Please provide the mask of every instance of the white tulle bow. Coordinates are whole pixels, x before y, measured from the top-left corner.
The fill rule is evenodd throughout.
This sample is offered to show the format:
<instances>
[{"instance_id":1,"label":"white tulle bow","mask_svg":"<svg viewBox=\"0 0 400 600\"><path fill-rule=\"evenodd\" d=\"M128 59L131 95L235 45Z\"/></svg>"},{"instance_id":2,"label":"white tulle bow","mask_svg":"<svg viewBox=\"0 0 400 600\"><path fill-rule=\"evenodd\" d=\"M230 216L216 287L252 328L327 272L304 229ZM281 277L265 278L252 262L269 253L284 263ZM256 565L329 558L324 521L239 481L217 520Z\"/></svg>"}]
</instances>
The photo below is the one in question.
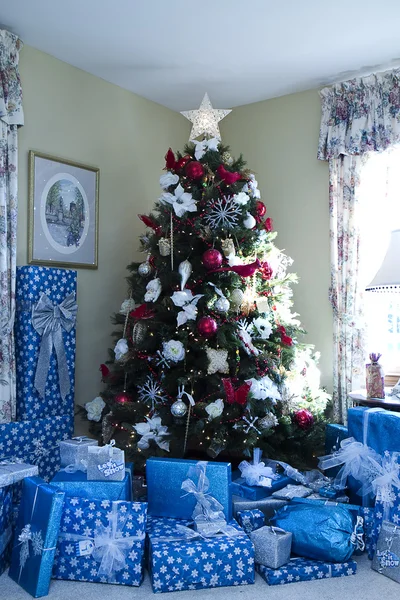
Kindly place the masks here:
<instances>
[{"instance_id":1,"label":"white tulle bow","mask_svg":"<svg viewBox=\"0 0 400 600\"><path fill-rule=\"evenodd\" d=\"M272 481L277 478L277 476L272 468L265 465L265 463L261 461L262 452L260 448L255 448L253 452L253 460L251 463L247 461L242 461L239 465L239 469L243 478L245 479L247 485L254 486L271 487Z\"/></svg>"}]
</instances>

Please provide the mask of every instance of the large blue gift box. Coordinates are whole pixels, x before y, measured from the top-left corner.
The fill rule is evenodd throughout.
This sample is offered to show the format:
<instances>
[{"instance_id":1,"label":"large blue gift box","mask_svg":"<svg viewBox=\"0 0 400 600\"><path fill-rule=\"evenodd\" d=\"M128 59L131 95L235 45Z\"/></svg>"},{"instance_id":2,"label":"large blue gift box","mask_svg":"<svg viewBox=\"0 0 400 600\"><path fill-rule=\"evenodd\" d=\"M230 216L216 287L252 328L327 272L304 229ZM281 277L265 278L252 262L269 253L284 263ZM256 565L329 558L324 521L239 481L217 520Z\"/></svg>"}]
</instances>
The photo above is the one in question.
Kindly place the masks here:
<instances>
[{"instance_id":1,"label":"large blue gift box","mask_svg":"<svg viewBox=\"0 0 400 600\"><path fill-rule=\"evenodd\" d=\"M348 428L344 425L340 424L327 424L325 432L325 454L327 455L339 449L341 441L348 438L349 436Z\"/></svg>"},{"instance_id":2,"label":"large blue gift box","mask_svg":"<svg viewBox=\"0 0 400 600\"><path fill-rule=\"evenodd\" d=\"M102 499L114 501L119 500L132 501L132 487L133 463L127 463L125 476L122 481L88 481L86 472L78 471L71 473L62 469L56 474L51 483L64 491L67 496L91 499Z\"/></svg>"},{"instance_id":3,"label":"large blue gift box","mask_svg":"<svg viewBox=\"0 0 400 600\"><path fill-rule=\"evenodd\" d=\"M52 486L46 483L40 477L33 477L24 479L22 499L20 506L11 559L11 566L9 572L10 577L34 597L40 597L48 594L64 501L64 493Z\"/></svg>"},{"instance_id":4,"label":"large blue gift box","mask_svg":"<svg viewBox=\"0 0 400 600\"><path fill-rule=\"evenodd\" d=\"M210 588L215 587L244 585L254 583L254 548L252 542L234 520L229 523L233 527L239 532L237 536L218 535L204 540L199 534L192 539L185 538L186 534L177 529L177 525L188 527L192 521L185 519L180 520L164 518L149 517L147 527L149 543L149 569L154 593Z\"/></svg>"},{"instance_id":5,"label":"large blue gift box","mask_svg":"<svg viewBox=\"0 0 400 600\"><path fill-rule=\"evenodd\" d=\"M145 534L146 527L147 503L87 499L66 497L53 572L53 578L135 586L139 586L143 579Z\"/></svg>"},{"instance_id":6,"label":"large blue gift box","mask_svg":"<svg viewBox=\"0 0 400 600\"><path fill-rule=\"evenodd\" d=\"M45 481L49 481L59 469L60 464L59 441L71 437L73 429L73 412L72 414L31 421L20 421L0 424L0 461L15 459L38 466L39 474Z\"/></svg>"},{"instance_id":7,"label":"large blue gift box","mask_svg":"<svg viewBox=\"0 0 400 600\"><path fill-rule=\"evenodd\" d=\"M390 411L378 408L355 407L348 409L348 422L349 436L354 438L359 442L366 444L382 456L385 451L396 452L400 452L400 413Z\"/></svg>"},{"instance_id":8,"label":"large blue gift box","mask_svg":"<svg viewBox=\"0 0 400 600\"><path fill-rule=\"evenodd\" d=\"M5 487L0 489L0 574L7 568L10 554L10 545L12 537L12 516L13 512L12 499L12 492L11 487Z\"/></svg>"},{"instance_id":9,"label":"large blue gift box","mask_svg":"<svg viewBox=\"0 0 400 600\"><path fill-rule=\"evenodd\" d=\"M303 581L317 580L334 577L343 577L356 574L357 568L357 563L353 560L343 563L332 563L300 558L292 558L289 563L278 569L272 569L260 564L256 564L256 569L269 585L279 585Z\"/></svg>"},{"instance_id":10,"label":"large blue gift box","mask_svg":"<svg viewBox=\"0 0 400 600\"><path fill-rule=\"evenodd\" d=\"M148 490L149 515L163 517L186 519L191 518L196 502L194 495L185 493L181 488L182 482L188 478L189 470L197 465L197 461L192 460L151 457L146 461L146 475ZM231 467L230 463L216 462L208 462L206 468L206 476L209 481L209 488L207 492L221 504L226 520L232 519Z\"/></svg>"},{"instance_id":11,"label":"large blue gift box","mask_svg":"<svg viewBox=\"0 0 400 600\"><path fill-rule=\"evenodd\" d=\"M74 400L75 341L76 292L77 272L72 270L34 266L17 267L16 282L16 313L15 326L17 393L17 420L38 419L68 413L73 410ZM35 377L39 385L39 391L35 386Z\"/></svg>"},{"instance_id":12,"label":"large blue gift box","mask_svg":"<svg viewBox=\"0 0 400 600\"><path fill-rule=\"evenodd\" d=\"M239 470L232 472L232 494L252 500L257 500L271 496L273 492L278 491L285 487L289 484L294 483L292 479L283 474L278 476L276 480L271 480L271 487L253 486L248 485L245 480L241 475Z\"/></svg>"}]
</instances>

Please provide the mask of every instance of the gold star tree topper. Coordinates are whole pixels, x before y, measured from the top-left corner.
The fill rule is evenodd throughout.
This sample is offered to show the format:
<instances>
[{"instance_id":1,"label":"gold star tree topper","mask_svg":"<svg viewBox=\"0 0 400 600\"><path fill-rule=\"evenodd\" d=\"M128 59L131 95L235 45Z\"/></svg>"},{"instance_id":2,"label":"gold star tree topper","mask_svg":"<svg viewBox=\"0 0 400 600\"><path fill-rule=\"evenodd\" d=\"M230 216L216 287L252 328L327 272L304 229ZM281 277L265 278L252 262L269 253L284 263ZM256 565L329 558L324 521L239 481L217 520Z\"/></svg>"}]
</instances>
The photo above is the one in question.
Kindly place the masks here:
<instances>
[{"instance_id":1,"label":"gold star tree topper","mask_svg":"<svg viewBox=\"0 0 400 600\"><path fill-rule=\"evenodd\" d=\"M207 93L206 93L198 110L183 111L181 114L193 123L190 138L192 141L202 135L207 138L214 138L221 139L218 123L232 111L229 109L213 109Z\"/></svg>"}]
</instances>

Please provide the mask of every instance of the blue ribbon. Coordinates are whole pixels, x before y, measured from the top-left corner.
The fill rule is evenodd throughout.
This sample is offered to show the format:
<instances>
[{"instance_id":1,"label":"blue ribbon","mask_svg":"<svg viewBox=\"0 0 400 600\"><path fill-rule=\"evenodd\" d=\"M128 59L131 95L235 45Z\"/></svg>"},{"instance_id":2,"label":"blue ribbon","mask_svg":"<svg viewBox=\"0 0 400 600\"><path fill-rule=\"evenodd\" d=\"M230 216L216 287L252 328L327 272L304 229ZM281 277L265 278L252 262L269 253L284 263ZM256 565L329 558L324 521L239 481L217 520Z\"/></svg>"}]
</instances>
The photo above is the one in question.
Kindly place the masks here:
<instances>
[{"instance_id":1,"label":"blue ribbon","mask_svg":"<svg viewBox=\"0 0 400 600\"><path fill-rule=\"evenodd\" d=\"M71 385L62 333L62 328L69 333L75 325L76 320L77 308L74 293L69 294L60 304L54 305L45 293L42 293L37 304L32 307L32 324L34 328L42 338L40 346L39 356L36 371L34 385L42 399L45 395L45 390L52 352L54 347L57 358L59 382L60 390L63 401L70 391Z\"/></svg>"}]
</instances>

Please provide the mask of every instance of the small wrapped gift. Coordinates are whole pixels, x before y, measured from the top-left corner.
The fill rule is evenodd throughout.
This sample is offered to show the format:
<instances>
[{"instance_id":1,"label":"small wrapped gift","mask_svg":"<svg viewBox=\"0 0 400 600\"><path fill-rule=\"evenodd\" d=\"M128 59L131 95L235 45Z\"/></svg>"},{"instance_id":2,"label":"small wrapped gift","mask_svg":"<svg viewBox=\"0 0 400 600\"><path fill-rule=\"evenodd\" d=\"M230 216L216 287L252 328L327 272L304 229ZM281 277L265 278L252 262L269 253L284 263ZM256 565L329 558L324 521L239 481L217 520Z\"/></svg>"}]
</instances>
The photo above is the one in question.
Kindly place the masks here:
<instances>
[{"instance_id":1,"label":"small wrapped gift","mask_svg":"<svg viewBox=\"0 0 400 600\"><path fill-rule=\"evenodd\" d=\"M400 526L385 520L382 524L381 529L377 543L376 552L372 564L372 568L382 574L400 583Z\"/></svg>"},{"instance_id":2,"label":"small wrapped gift","mask_svg":"<svg viewBox=\"0 0 400 600\"><path fill-rule=\"evenodd\" d=\"M124 480L120 481L88 481L86 472L78 471L71 473L64 470L60 470L51 481L52 484L63 490L68 497L74 497L102 499L113 501L118 500L132 501L132 487L133 463L126 463Z\"/></svg>"},{"instance_id":3,"label":"small wrapped gift","mask_svg":"<svg viewBox=\"0 0 400 600\"><path fill-rule=\"evenodd\" d=\"M12 531L13 512L12 497L12 491L10 487L4 487L0 489L0 575L8 567L11 549Z\"/></svg>"},{"instance_id":4,"label":"small wrapped gift","mask_svg":"<svg viewBox=\"0 0 400 600\"><path fill-rule=\"evenodd\" d=\"M145 532L146 527L147 503L135 503L120 501L98 500L66 497L53 571L53 578L134 586L139 586L143 579Z\"/></svg>"},{"instance_id":5,"label":"small wrapped gift","mask_svg":"<svg viewBox=\"0 0 400 600\"><path fill-rule=\"evenodd\" d=\"M385 398L384 383L384 374L383 370L381 366L378 362L382 354L371 353L369 356L371 363L366 365L366 380L367 398Z\"/></svg>"},{"instance_id":6,"label":"small wrapped gift","mask_svg":"<svg viewBox=\"0 0 400 600\"><path fill-rule=\"evenodd\" d=\"M154 517L149 517L147 527L149 543L149 571L154 593L242 585L254 583L254 550L252 542L235 521L228 523L229 531L228 535L222 533L205 538L190 527L191 521L184 519L177 519Z\"/></svg>"},{"instance_id":7,"label":"small wrapped gift","mask_svg":"<svg viewBox=\"0 0 400 600\"><path fill-rule=\"evenodd\" d=\"M249 510L238 511L236 514L236 518L239 524L247 534L262 527L265 522L265 515L261 510L257 509Z\"/></svg>"},{"instance_id":8,"label":"small wrapped gift","mask_svg":"<svg viewBox=\"0 0 400 600\"><path fill-rule=\"evenodd\" d=\"M24 479L22 497L12 553L9 576L34 597L40 597L48 594L61 518L64 499L64 493L53 486L45 483L40 477L33 477Z\"/></svg>"},{"instance_id":9,"label":"small wrapped gift","mask_svg":"<svg viewBox=\"0 0 400 600\"><path fill-rule=\"evenodd\" d=\"M277 510L288 504L289 500L283 500L271 497L269 497L257 500L251 500L234 495L232 497L233 514L236 519L239 512L258 509L263 513L267 521L274 515Z\"/></svg>"},{"instance_id":10,"label":"small wrapped gift","mask_svg":"<svg viewBox=\"0 0 400 600\"><path fill-rule=\"evenodd\" d=\"M298 558L293 558L284 566L275 570L262 565L256 565L257 570L269 585L279 585L297 582L317 580L334 577L342 577L356 574L357 570L357 563L353 560L342 563L336 563Z\"/></svg>"},{"instance_id":11,"label":"small wrapped gift","mask_svg":"<svg viewBox=\"0 0 400 600\"><path fill-rule=\"evenodd\" d=\"M88 454L87 477L88 481L122 481L125 476L125 466L124 451L115 447L115 440L111 440L109 444L101 447L97 446L88 446L87 450Z\"/></svg>"},{"instance_id":12,"label":"small wrapped gift","mask_svg":"<svg viewBox=\"0 0 400 600\"><path fill-rule=\"evenodd\" d=\"M88 446L98 446L98 441L85 436L79 436L68 440L60 441L60 453L61 467L69 469L82 470L86 471L88 458Z\"/></svg>"},{"instance_id":13,"label":"small wrapped gift","mask_svg":"<svg viewBox=\"0 0 400 600\"><path fill-rule=\"evenodd\" d=\"M290 500L294 498L303 498L308 496L312 493L312 489L301 485L296 485L290 484L282 489L273 493L271 497L282 499Z\"/></svg>"},{"instance_id":14,"label":"small wrapped gift","mask_svg":"<svg viewBox=\"0 0 400 600\"><path fill-rule=\"evenodd\" d=\"M0 488L9 485L14 484L22 480L27 477L32 477L38 475L38 466L10 460L0 462Z\"/></svg>"},{"instance_id":15,"label":"small wrapped gift","mask_svg":"<svg viewBox=\"0 0 400 600\"><path fill-rule=\"evenodd\" d=\"M292 481L290 478L283 474L276 473L278 462L269 460L265 461L261 461L261 450L257 447L253 452L253 458L252 462L244 461L241 462L237 471L232 474L232 493L252 500L255 500L270 496L273 492L284 487Z\"/></svg>"},{"instance_id":16,"label":"small wrapped gift","mask_svg":"<svg viewBox=\"0 0 400 600\"><path fill-rule=\"evenodd\" d=\"M255 547L255 560L256 564L261 564L273 569L277 569L283 565L289 562L292 542L292 533L288 532L276 527L269 526L265 526L250 533L249 536Z\"/></svg>"},{"instance_id":17,"label":"small wrapped gift","mask_svg":"<svg viewBox=\"0 0 400 600\"><path fill-rule=\"evenodd\" d=\"M176 459L152 457L146 461L146 474L148 494L149 514L155 516L173 517L190 519L197 502L193 494L183 494L181 488L183 481L187 479L189 468L197 465L197 461L182 459ZM205 462L207 477L209 484L208 493L221 504L225 519L229 521L232 517L232 498L230 486L231 482L231 463Z\"/></svg>"}]
</instances>

